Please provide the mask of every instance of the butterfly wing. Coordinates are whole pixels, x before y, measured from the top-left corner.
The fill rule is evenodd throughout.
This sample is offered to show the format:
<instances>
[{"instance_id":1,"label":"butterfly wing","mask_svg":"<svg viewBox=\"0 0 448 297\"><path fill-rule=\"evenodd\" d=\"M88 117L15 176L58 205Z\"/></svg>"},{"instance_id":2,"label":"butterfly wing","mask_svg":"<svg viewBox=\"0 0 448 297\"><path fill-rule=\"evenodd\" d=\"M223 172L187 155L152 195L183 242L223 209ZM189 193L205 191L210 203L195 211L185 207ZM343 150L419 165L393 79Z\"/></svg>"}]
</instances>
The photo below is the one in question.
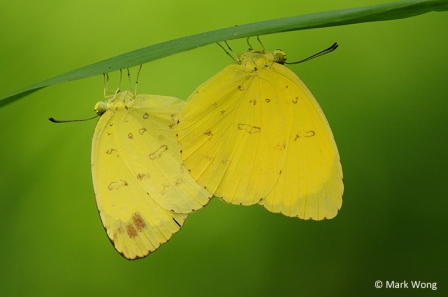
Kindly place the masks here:
<instances>
[{"instance_id":1,"label":"butterfly wing","mask_svg":"<svg viewBox=\"0 0 448 297\"><path fill-rule=\"evenodd\" d=\"M172 97L153 95L141 95L136 96L132 105L119 128L123 141L118 142L125 156L125 160L129 160L129 166L135 176L139 179L142 186L158 204L175 213L188 213L203 207L209 200L212 195L192 178L183 164L180 153L181 149L180 145L177 141L174 126L177 121L177 115L186 103L182 100Z\"/></svg>"},{"instance_id":2,"label":"butterfly wing","mask_svg":"<svg viewBox=\"0 0 448 297\"><path fill-rule=\"evenodd\" d=\"M286 157L282 172L274 188L265 199L259 202L269 211L282 213L288 216L296 216L303 219L312 219L317 220L330 219L336 216L342 204L343 184L342 178L343 176L338 151L329 125L322 110L312 94L299 78L287 68L278 64L274 64L268 79L276 81L276 89L288 90L283 96L284 110L288 109L293 111L292 127L287 144Z\"/></svg>"},{"instance_id":3,"label":"butterfly wing","mask_svg":"<svg viewBox=\"0 0 448 297\"><path fill-rule=\"evenodd\" d=\"M254 69L257 65L242 65L234 64L228 66L198 88L187 100L187 104L179 115L179 123L176 127L179 142L182 146L182 157L192 176L202 185L215 195L230 203L248 205L257 203L270 192L278 178L284 158L284 152L287 134L281 132L287 124L283 117L281 106L275 99L277 95L274 88L270 86L268 81L261 80Z\"/></svg>"},{"instance_id":4,"label":"butterfly wing","mask_svg":"<svg viewBox=\"0 0 448 297\"><path fill-rule=\"evenodd\" d=\"M342 171L337 148L330 128L323 113L314 97L296 75L284 66L276 63L272 54L259 51L253 51L240 56L241 64L229 66L202 85L187 100L188 104L179 116L178 138L183 148L182 156L193 177L217 196L228 202L247 205L255 203L259 203L272 212L280 212L286 215L318 220L333 218L341 207L343 190Z\"/></svg>"},{"instance_id":5,"label":"butterfly wing","mask_svg":"<svg viewBox=\"0 0 448 297\"><path fill-rule=\"evenodd\" d=\"M164 104L162 98L152 101L149 94L143 101L138 95L135 99L128 92L119 93L119 97L110 103L111 107L100 118L95 130L92 145L92 175L98 210L107 234L118 252L128 259L141 258L154 251L180 229L189 213L207 203L211 195L199 186L188 181L188 172L182 168L179 148L175 148L175 134L171 127L176 119L171 116L179 111L179 106Z\"/></svg>"}]
</instances>

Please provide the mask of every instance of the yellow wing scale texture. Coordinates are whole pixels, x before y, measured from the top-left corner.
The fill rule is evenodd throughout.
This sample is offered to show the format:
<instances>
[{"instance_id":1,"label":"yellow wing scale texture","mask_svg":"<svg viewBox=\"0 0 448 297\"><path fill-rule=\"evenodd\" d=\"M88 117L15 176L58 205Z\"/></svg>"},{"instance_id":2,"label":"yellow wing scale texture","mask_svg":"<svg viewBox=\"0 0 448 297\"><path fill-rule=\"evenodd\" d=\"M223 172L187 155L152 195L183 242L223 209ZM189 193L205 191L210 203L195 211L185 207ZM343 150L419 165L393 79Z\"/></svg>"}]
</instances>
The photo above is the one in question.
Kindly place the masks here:
<instances>
[{"instance_id":1,"label":"yellow wing scale texture","mask_svg":"<svg viewBox=\"0 0 448 297\"><path fill-rule=\"evenodd\" d=\"M119 253L129 259L141 258L154 251L180 229L189 213L202 207L208 202L212 195L191 178L181 159L180 150L173 127L177 120L176 116L185 103L177 98L153 95L133 95L130 91L118 93L113 99L97 103L95 110L101 115L95 130L92 145L92 158L91 163L94 188L99 213L107 234Z\"/></svg>"},{"instance_id":2,"label":"yellow wing scale texture","mask_svg":"<svg viewBox=\"0 0 448 297\"><path fill-rule=\"evenodd\" d=\"M336 216L342 204L343 184L342 179L343 175L338 152L330 127L319 105L309 90L297 76L282 64L287 58L279 52L273 53L252 50L241 55L238 63L231 64L195 90L187 100L187 104L178 116L180 122L175 126L179 142L182 146L182 158L194 179L216 196L230 203L243 205L260 204L270 211L281 213L287 216L317 220L330 219Z\"/></svg>"}]
</instances>

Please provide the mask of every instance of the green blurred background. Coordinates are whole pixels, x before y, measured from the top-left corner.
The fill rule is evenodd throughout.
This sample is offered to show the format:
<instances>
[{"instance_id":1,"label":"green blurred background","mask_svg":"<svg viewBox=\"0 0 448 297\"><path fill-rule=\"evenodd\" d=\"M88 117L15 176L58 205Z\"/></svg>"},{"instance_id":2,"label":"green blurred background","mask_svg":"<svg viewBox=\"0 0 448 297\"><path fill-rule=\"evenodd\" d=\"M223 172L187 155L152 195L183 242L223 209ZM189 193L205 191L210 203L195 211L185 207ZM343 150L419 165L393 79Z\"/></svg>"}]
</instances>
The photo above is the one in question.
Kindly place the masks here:
<instances>
[{"instance_id":1,"label":"green blurred background","mask_svg":"<svg viewBox=\"0 0 448 297\"><path fill-rule=\"evenodd\" d=\"M447 295L448 274L445 266L448 262L447 212L448 202L448 60L448 13L430 13L408 19L293 32L262 36L266 49L283 49L291 61L302 59L337 42L341 45L336 52L304 64L290 66L310 88L321 105L330 123L337 142L343 164L345 187L343 208L335 219L321 222L305 221L271 213L258 206L245 207L230 205L215 199L204 209L191 215L180 232L153 254L142 260L128 262L116 252L107 238L97 213L90 175L90 147L95 121L58 125L49 122L47 118L76 119L92 116L94 103L103 99L103 76L48 87L0 109L0 190L0 221L2 227L0 249L0 296L277 296L442 295ZM0 13L0 67L1 95L65 72L135 49L184 36L246 23L322 11L382 3L388 1L259 1L69 1L3 1ZM143 65L138 92L174 96L184 99L199 85L231 62L218 46L211 45ZM437 289L374 289L375 280L437 282ZM235 52L246 51L246 40L240 39L230 43ZM118 82L118 71L111 74L111 87Z\"/></svg>"}]
</instances>

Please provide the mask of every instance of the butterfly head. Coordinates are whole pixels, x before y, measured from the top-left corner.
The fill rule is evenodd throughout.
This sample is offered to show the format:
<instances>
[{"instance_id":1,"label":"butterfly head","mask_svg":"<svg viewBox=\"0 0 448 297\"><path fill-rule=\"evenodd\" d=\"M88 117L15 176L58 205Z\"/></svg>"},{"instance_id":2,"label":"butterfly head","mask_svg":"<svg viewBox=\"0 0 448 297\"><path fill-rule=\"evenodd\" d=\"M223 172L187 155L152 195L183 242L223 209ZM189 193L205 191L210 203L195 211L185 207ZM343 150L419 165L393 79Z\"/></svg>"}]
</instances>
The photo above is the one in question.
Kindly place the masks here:
<instances>
[{"instance_id":1,"label":"butterfly head","mask_svg":"<svg viewBox=\"0 0 448 297\"><path fill-rule=\"evenodd\" d=\"M107 103L103 101L100 101L95 104L94 110L97 114L101 116L101 115L105 113L107 109Z\"/></svg>"},{"instance_id":2,"label":"butterfly head","mask_svg":"<svg viewBox=\"0 0 448 297\"><path fill-rule=\"evenodd\" d=\"M274 56L274 61L279 64L285 64L287 57L285 52L279 49L273 51L272 55Z\"/></svg>"}]
</instances>

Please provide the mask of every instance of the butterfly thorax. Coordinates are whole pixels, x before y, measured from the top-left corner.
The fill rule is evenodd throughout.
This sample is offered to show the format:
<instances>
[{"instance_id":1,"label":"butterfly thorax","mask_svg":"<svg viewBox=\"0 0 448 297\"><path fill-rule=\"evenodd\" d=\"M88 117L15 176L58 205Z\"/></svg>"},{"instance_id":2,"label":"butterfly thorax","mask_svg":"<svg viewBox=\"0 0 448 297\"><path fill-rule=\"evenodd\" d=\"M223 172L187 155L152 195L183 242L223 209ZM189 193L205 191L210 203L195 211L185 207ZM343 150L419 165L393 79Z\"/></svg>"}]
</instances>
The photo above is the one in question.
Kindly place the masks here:
<instances>
[{"instance_id":1,"label":"butterfly thorax","mask_svg":"<svg viewBox=\"0 0 448 297\"><path fill-rule=\"evenodd\" d=\"M251 72L256 71L262 69L270 68L275 61L273 56L271 53L263 51L264 50L251 50L251 51L241 54L239 59L241 65Z\"/></svg>"},{"instance_id":2,"label":"butterfly thorax","mask_svg":"<svg viewBox=\"0 0 448 297\"><path fill-rule=\"evenodd\" d=\"M256 71L262 69L271 68L274 63L284 64L286 60L286 55L283 51L279 50L275 50L273 53L262 50L249 50L251 51L241 54L239 60L241 65L247 68L250 72Z\"/></svg>"}]
</instances>

